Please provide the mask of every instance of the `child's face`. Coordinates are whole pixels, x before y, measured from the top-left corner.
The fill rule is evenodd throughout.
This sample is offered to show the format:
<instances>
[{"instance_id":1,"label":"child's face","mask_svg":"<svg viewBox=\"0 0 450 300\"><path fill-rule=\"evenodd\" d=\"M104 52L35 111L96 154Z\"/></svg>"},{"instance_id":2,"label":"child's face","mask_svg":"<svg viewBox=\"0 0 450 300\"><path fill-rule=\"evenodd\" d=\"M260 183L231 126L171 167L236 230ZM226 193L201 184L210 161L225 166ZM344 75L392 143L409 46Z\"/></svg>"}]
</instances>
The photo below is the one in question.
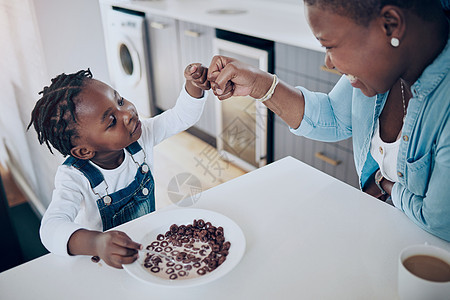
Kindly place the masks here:
<instances>
[{"instance_id":1,"label":"child's face","mask_svg":"<svg viewBox=\"0 0 450 300\"><path fill-rule=\"evenodd\" d=\"M134 105L122 97L111 87L100 81L92 79L87 82L79 95L76 104L77 128L78 138L74 139L75 148L85 148L86 150L93 151L94 155L105 154L120 151L132 143L139 139L142 133L141 123Z\"/></svg>"}]
</instances>

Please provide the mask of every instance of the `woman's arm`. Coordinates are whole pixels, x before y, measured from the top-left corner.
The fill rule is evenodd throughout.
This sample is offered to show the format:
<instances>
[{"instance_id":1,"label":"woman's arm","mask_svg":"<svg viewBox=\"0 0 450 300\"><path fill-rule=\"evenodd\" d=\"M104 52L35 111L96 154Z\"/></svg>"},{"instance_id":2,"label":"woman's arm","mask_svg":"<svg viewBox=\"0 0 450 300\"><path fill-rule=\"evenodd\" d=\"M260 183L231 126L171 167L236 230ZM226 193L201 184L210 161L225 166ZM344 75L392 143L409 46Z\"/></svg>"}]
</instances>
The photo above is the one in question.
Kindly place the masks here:
<instances>
[{"instance_id":1,"label":"woman's arm","mask_svg":"<svg viewBox=\"0 0 450 300\"><path fill-rule=\"evenodd\" d=\"M291 131L295 134L322 141L339 141L350 137L352 133L352 102L353 88L345 77L341 79L329 94L309 91L302 87L293 87L281 81L277 85L271 98L263 102L266 106L285 121L291 127ZM208 78L211 83L211 87L216 96L221 100L234 96L250 96L256 99L264 97L273 84L273 75L234 59L222 56L214 56L208 71Z\"/></svg>"},{"instance_id":2,"label":"woman's arm","mask_svg":"<svg viewBox=\"0 0 450 300\"><path fill-rule=\"evenodd\" d=\"M394 183L392 190L392 199L395 206L400 209L412 220L419 226L425 230L445 240L450 242L450 186L449 182L450 168L450 125L447 121L446 128L440 133L440 137L435 148L418 159L414 161L407 161L408 171L407 180L411 182L409 189L400 183ZM428 177L428 182L425 181Z\"/></svg>"}]
</instances>

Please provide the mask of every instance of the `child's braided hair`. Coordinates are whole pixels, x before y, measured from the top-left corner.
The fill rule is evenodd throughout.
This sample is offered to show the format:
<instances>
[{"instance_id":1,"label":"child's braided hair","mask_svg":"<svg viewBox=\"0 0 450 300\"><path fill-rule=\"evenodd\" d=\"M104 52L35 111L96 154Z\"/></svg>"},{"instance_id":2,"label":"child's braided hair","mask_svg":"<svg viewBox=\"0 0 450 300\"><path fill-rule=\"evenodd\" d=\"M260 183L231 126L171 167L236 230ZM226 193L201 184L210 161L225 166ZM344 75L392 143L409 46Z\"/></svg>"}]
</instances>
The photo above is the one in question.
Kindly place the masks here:
<instances>
[{"instance_id":1,"label":"child's braided hair","mask_svg":"<svg viewBox=\"0 0 450 300\"><path fill-rule=\"evenodd\" d=\"M92 74L89 68L86 70L81 70L72 74L61 74L51 80L51 85L45 87L38 93L43 95L37 102L31 114L31 120L27 128L27 131L33 124L37 133L40 144L45 143L53 155L50 144L64 156L69 155L72 148L73 148L72 139L78 135L74 125L76 122L75 105L74 100L81 91L86 80L92 78Z\"/></svg>"}]
</instances>

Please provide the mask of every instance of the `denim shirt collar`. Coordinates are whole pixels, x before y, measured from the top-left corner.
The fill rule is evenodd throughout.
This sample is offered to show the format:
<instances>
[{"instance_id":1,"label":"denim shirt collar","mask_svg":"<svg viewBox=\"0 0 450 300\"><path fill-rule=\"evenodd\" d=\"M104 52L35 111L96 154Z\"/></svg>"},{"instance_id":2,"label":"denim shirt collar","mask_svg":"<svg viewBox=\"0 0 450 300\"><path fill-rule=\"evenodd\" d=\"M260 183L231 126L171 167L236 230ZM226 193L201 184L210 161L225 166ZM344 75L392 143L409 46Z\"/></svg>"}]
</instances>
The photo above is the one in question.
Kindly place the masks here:
<instances>
[{"instance_id":1,"label":"denim shirt collar","mask_svg":"<svg viewBox=\"0 0 450 300\"><path fill-rule=\"evenodd\" d=\"M402 137L408 140L413 136L416 123L423 108L429 96L438 86L447 74L448 74L450 66L450 44L448 39L446 45L443 50L429 66L427 66L419 78L411 87L412 97L409 102L406 117L402 129ZM406 185L406 176L402 176L406 173L406 162L408 159L408 150L411 144L403 141L400 145L397 162L397 168L399 176L399 181L402 185ZM420 134L417 131L416 134Z\"/></svg>"},{"instance_id":2,"label":"denim shirt collar","mask_svg":"<svg viewBox=\"0 0 450 300\"><path fill-rule=\"evenodd\" d=\"M446 45L443 50L433 62L428 66L425 69L421 75L415 83L411 86L411 90L413 97L419 100L423 100L430 93L431 93L442 80L449 71L450 67L450 43L448 38Z\"/></svg>"}]
</instances>

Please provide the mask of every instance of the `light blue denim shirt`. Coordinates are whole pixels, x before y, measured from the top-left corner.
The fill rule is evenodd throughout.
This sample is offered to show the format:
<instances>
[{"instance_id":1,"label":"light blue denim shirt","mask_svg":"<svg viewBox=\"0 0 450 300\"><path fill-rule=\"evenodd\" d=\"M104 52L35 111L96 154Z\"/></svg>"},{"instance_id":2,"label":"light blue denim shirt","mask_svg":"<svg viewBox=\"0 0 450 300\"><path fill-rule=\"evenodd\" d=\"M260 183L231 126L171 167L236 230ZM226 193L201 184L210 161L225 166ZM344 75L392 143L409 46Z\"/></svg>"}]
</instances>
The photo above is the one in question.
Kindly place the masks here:
<instances>
[{"instance_id":1,"label":"light blue denim shirt","mask_svg":"<svg viewBox=\"0 0 450 300\"><path fill-rule=\"evenodd\" d=\"M405 213L412 221L425 230L445 240L450 241L450 79L450 46L447 40L447 45L440 55L426 68L419 78L411 87L412 97L409 102L405 121L402 129L397 166L399 181L394 184L391 197L394 205ZM358 89L353 88L346 77L342 77L329 94L311 92L302 87L298 87L305 97L305 113L299 128L290 130L295 134L322 141L337 141L352 137L355 166L360 179L360 186L363 187L369 176L379 168L370 153L370 145L376 122L384 106L388 93L378 95L374 97L367 97Z\"/></svg>"}]
</instances>

